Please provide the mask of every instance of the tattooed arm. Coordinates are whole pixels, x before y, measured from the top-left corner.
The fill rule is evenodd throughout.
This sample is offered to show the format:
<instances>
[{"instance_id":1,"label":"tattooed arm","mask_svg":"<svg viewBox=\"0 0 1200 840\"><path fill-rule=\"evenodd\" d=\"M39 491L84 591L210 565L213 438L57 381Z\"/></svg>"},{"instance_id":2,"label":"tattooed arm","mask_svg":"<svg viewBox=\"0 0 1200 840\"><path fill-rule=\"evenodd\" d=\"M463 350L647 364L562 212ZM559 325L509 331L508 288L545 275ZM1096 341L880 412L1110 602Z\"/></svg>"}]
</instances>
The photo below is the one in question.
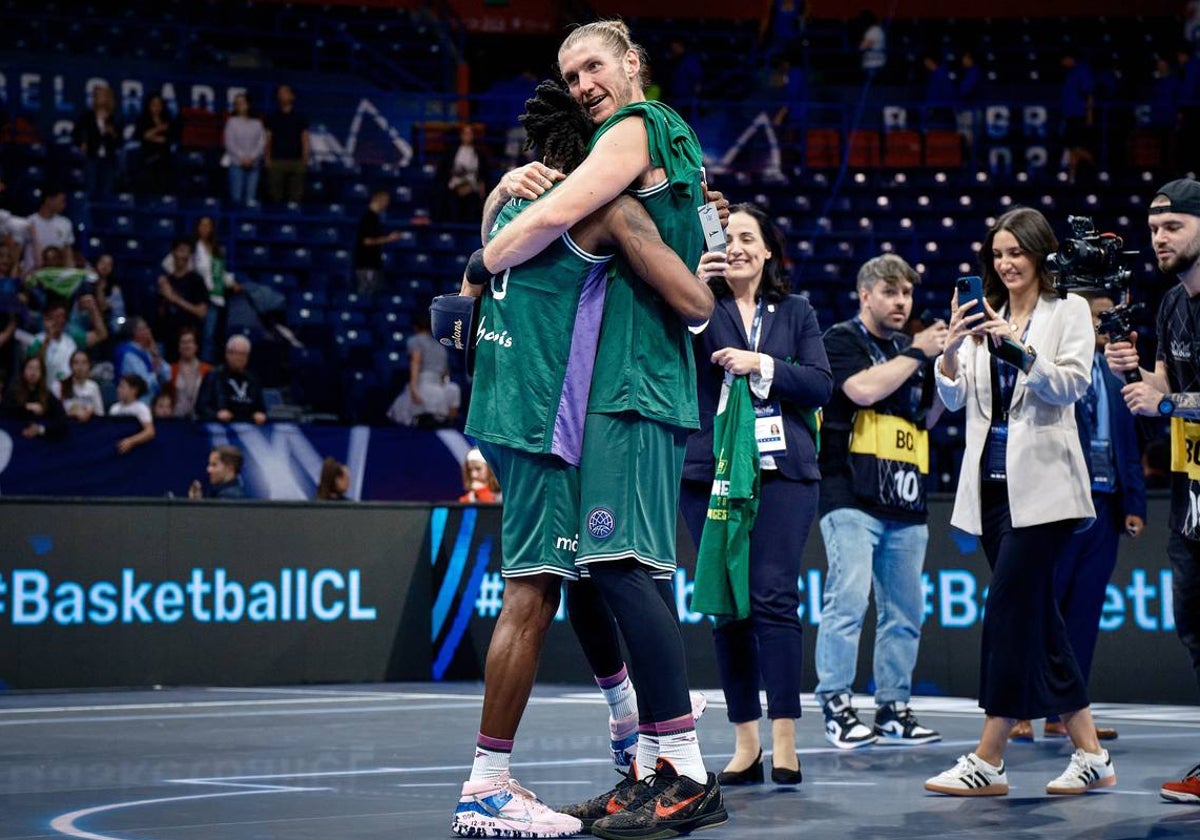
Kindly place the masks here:
<instances>
[{"instance_id":1,"label":"tattooed arm","mask_svg":"<svg viewBox=\"0 0 1200 840\"><path fill-rule=\"evenodd\" d=\"M622 195L600 211L611 242L636 275L653 288L689 327L704 323L711 315L714 303L712 292L662 239L650 216L636 199Z\"/></svg>"}]
</instances>

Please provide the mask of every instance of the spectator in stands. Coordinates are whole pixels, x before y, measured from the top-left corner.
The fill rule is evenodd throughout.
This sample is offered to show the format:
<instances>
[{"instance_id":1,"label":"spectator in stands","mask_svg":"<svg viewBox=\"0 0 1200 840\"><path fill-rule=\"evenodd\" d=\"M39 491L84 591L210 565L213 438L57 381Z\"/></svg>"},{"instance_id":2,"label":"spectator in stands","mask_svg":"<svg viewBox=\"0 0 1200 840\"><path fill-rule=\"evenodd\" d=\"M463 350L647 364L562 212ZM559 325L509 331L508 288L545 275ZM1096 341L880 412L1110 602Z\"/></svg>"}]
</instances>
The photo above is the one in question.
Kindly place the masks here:
<instances>
[{"instance_id":1,"label":"spectator in stands","mask_svg":"<svg viewBox=\"0 0 1200 840\"><path fill-rule=\"evenodd\" d=\"M5 416L26 423L21 435L26 438L43 437L53 440L61 437L67 432L67 417L61 403L49 390L44 362L41 356L35 355L24 360L19 377L15 378L7 392L2 408Z\"/></svg>"},{"instance_id":2,"label":"spectator in stands","mask_svg":"<svg viewBox=\"0 0 1200 840\"><path fill-rule=\"evenodd\" d=\"M960 56L960 72L957 84L956 97L958 105L957 123L959 132L963 135L969 147L973 147L975 125L980 119L975 115L981 104L982 92L983 74L975 59L974 50L965 47Z\"/></svg>"},{"instance_id":3,"label":"spectator in stands","mask_svg":"<svg viewBox=\"0 0 1200 840\"><path fill-rule=\"evenodd\" d=\"M428 312L417 313L414 327L415 333L407 342L409 361L409 383L388 409L387 415L393 422L408 426L432 427L443 426L456 417L461 403L461 390L458 384L450 381L448 351L432 337Z\"/></svg>"},{"instance_id":4,"label":"spectator in stands","mask_svg":"<svg viewBox=\"0 0 1200 840\"><path fill-rule=\"evenodd\" d=\"M196 404L196 414L198 419L206 421L231 422L252 422L259 425L265 424L267 420L262 388L257 375L248 369L252 343L243 335L234 335L227 340L225 352L225 363L208 374L203 380Z\"/></svg>"},{"instance_id":5,"label":"spectator in stands","mask_svg":"<svg viewBox=\"0 0 1200 840\"><path fill-rule=\"evenodd\" d=\"M875 13L864 9L857 18L857 29L862 32L858 47L861 63L861 68L866 78L871 79L880 73L885 66L887 59L885 31L879 23Z\"/></svg>"},{"instance_id":6,"label":"spectator in stands","mask_svg":"<svg viewBox=\"0 0 1200 840\"><path fill-rule=\"evenodd\" d=\"M310 145L309 124L305 115L295 110L295 94L290 86L281 84L277 90L278 109L267 116L265 121L266 139L264 162L267 169L269 197L272 201L302 202L307 169L310 158Z\"/></svg>"},{"instance_id":7,"label":"spectator in stands","mask_svg":"<svg viewBox=\"0 0 1200 840\"><path fill-rule=\"evenodd\" d=\"M770 13L762 17L759 33L759 46L765 53L767 58L772 61L785 57L789 59L798 53L806 23L806 4L801 0L772 0Z\"/></svg>"},{"instance_id":8,"label":"spectator in stands","mask_svg":"<svg viewBox=\"0 0 1200 840\"><path fill-rule=\"evenodd\" d=\"M117 118L113 93L107 84L99 84L92 89L92 101L90 109L83 111L78 117L72 131L72 140L85 159L85 188L89 198L100 199L109 197L113 192L119 173L119 157L121 146L121 131Z\"/></svg>"},{"instance_id":9,"label":"spectator in stands","mask_svg":"<svg viewBox=\"0 0 1200 840\"><path fill-rule=\"evenodd\" d=\"M200 338L199 354L201 358L210 359L215 357L215 349L224 341L227 319L227 295L241 291L232 273L226 271L225 252L218 240L215 220L210 216L201 216L196 223L192 239L188 267L200 276L206 288L208 305ZM170 273L174 270L174 253L165 256L162 263L163 272Z\"/></svg>"},{"instance_id":10,"label":"spectator in stands","mask_svg":"<svg viewBox=\"0 0 1200 840\"><path fill-rule=\"evenodd\" d=\"M348 500L347 494L350 484L350 473L348 467L331 457L326 457L322 464L322 468L316 494L316 500L326 500L341 501Z\"/></svg>"},{"instance_id":11,"label":"spectator in stands","mask_svg":"<svg viewBox=\"0 0 1200 840\"><path fill-rule=\"evenodd\" d=\"M483 201L487 194L492 168L491 158L486 147L476 141L474 129L469 123L459 126L457 142L448 142L439 163L434 178L439 208L437 214L438 220L455 223L480 223L482 216Z\"/></svg>"},{"instance_id":12,"label":"spectator in stands","mask_svg":"<svg viewBox=\"0 0 1200 840\"><path fill-rule=\"evenodd\" d=\"M55 297L68 301L73 298L84 282L93 278L94 274L89 270L66 265L62 249L55 246L50 246L42 250L41 267L27 273L24 279L24 288L33 304L38 307L43 307L50 298Z\"/></svg>"},{"instance_id":13,"label":"spectator in stands","mask_svg":"<svg viewBox=\"0 0 1200 840\"><path fill-rule=\"evenodd\" d=\"M66 207L66 193L59 187L44 187L41 203L37 212L28 218L28 228L26 235L23 269L27 272L41 267L41 260L44 249L51 246L61 249L65 265L75 265L74 242L74 228L71 220L62 214Z\"/></svg>"},{"instance_id":14,"label":"spectator in stands","mask_svg":"<svg viewBox=\"0 0 1200 840\"><path fill-rule=\"evenodd\" d=\"M105 412L104 404L97 382L91 378L91 361L86 351L77 348L70 358L70 376L60 381L50 381L50 388L55 397L59 398L68 417L80 422L86 422L94 416L104 416Z\"/></svg>"},{"instance_id":15,"label":"spectator in stands","mask_svg":"<svg viewBox=\"0 0 1200 840\"><path fill-rule=\"evenodd\" d=\"M77 349L87 349L105 340L108 336L108 330L99 313L94 296L89 294L81 296L79 306L91 316L92 329L85 332L67 330L67 304L62 298L52 297L43 312L44 331L36 335L28 350L29 355L44 355L49 378L54 381L61 381L71 376L71 359Z\"/></svg>"},{"instance_id":16,"label":"spectator in stands","mask_svg":"<svg viewBox=\"0 0 1200 840\"><path fill-rule=\"evenodd\" d=\"M458 498L461 503L500 503L502 499L500 484L478 448L472 447L467 453L462 466L462 474L464 493Z\"/></svg>"},{"instance_id":17,"label":"spectator in stands","mask_svg":"<svg viewBox=\"0 0 1200 840\"><path fill-rule=\"evenodd\" d=\"M199 333L204 329L209 307L209 294L203 278L192 266L193 250L191 243L184 239L176 239L172 246L170 271L160 275L157 282L158 296L158 326L171 361L176 357L179 335L183 327L191 327Z\"/></svg>"},{"instance_id":18,"label":"spectator in stands","mask_svg":"<svg viewBox=\"0 0 1200 840\"><path fill-rule=\"evenodd\" d=\"M138 375L146 384L146 393L151 398L161 392L163 385L170 380L171 373L170 366L163 360L161 350L148 323L142 317L134 317L130 322L131 338L118 346L114 359L115 376L119 377L128 374Z\"/></svg>"},{"instance_id":19,"label":"spectator in stands","mask_svg":"<svg viewBox=\"0 0 1200 840\"><path fill-rule=\"evenodd\" d=\"M166 388L154 398L152 409L152 414L155 419L175 419L175 399L172 389Z\"/></svg>"},{"instance_id":20,"label":"spectator in stands","mask_svg":"<svg viewBox=\"0 0 1200 840\"><path fill-rule=\"evenodd\" d=\"M117 444L117 453L124 455L137 446L147 443L155 437L155 430L151 408L141 399L145 393L145 382L136 374L128 374L120 377L117 386L117 401L110 408L109 417L132 417L138 420L140 427L138 432L120 439Z\"/></svg>"},{"instance_id":21,"label":"spectator in stands","mask_svg":"<svg viewBox=\"0 0 1200 840\"><path fill-rule=\"evenodd\" d=\"M247 94L240 93L235 96L233 103L233 113L226 122L224 130L224 147L229 173L229 185L230 199L234 205L246 205L257 200L259 179L267 142L267 132L260 118L251 115Z\"/></svg>"},{"instance_id":22,"label":"spectator in stands","mask_svg":"<svg viewBox=\"0 0 1200 840\"><path fill-rule=\"evenodd\" d=\"M390 195L386 190L377 189L372 194L367 208L360 218L356 234L354 262L357 289L360 294L373 295L382 285L383 246L396 241L401 237L398 231L385 232L383 226L383 218L390 203Z\"/></svg>"},{"instance_id":23,"label":"spectator in stands","mask_svg":"<svg viewBox=\"0 0 1200 840\"><path fill-rule=\"evenodd\" d=\"M189 499L200 499L204 498L230 500L247 498L242 480L241 473L244 457L240 449L230 444L214 447L210 452L206 469L207 475L207 491L199 480L192 481L188 494Z\"/></svg>"},{"instance_id":24,"label":"spectator in stands","mask_svg":"<svg viewBox=\"0 0 1200 840\"><path fill-rule=\"evenodd\" d=\"M191 327L184 327L180 332L178 340L178 359L170 367L171 372L170 383L174 398L174 409L176 417L195 419L197 401L203 380L213 369L211 364L201 360L198 356L199 342L196 330Z\"/></svg>"},{"instance_id":25,"label":"spectator in stands","mask_svg":"<svg viewBox=\"0 0 1200 840\"><path fill-rule=\"evenodd\" d=\"M160 195L171 192L172 168L172 148L179 138L178 124L167 109L162 94L154 93L147 100L135 124L135 137L140 143L139 169L136 175L135 182L140 191Z\"/></svg>"},{"instance_id":26,"label":"spectator in stands","mask_svg":"<svg viewBox=\"0 0 1200 840\"><path fill-rule=\"evenodd\" d=\"M1063 121L1062 137L1063 147L1063 168L1067 171L1070 182L1075 182L1081 164L1093 166L1095 162L1092 150L1094 121L1095 83L1090 64L1080 59L1075 48L1066 48L1061 59L1061 65L1065 72L1061 90L1061 106Z\"/></svg>"},{"instance_id":27,"label":"spectator in stands","mask_svg":"<svg viewBox=\"0 0 1200 840\"><path fill-rule=\"evenodd\" d=\"M923 127L951 127L955 126L956 89L947 61L942 60L936 52L930 52L923 57L923 65L927 74L926 80Z\"/></svg>"},{"instance_id":28,"label":"spectator in stands","mask_svg":"<svg viewBox=\"0 0 1200 840\"><path fill-rule=\"evenodd\" d=\"M95 280L92 289L100 315L109 330L110 336L121 328L125 321L126 309L124 298L120 285L114 275L114 258L109 254L103 254L96 260L93 271ZM78 326L81 319L82 311L78 304L73 319Z\"/></svg>"}]
</instances>

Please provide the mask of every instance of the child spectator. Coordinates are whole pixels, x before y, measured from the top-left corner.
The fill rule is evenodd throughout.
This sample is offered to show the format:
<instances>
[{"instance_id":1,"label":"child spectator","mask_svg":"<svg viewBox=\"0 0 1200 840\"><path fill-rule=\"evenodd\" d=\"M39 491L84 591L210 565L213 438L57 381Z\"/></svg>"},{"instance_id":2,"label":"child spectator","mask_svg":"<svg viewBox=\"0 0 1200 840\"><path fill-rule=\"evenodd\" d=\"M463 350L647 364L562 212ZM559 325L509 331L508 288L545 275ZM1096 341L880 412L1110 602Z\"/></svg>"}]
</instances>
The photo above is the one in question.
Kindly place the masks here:
<instances>
[{"instance_id":1,"label":"child spectator","mask_svg":"<svg viewBox=\"0 0 1200 840\"><path fill-rule=\"evenodd\" d=\"M3 407L5 417L26 422L21 435L26 438L43 437L53 440L62 437L67 432L67 418L61 403L49 390L44 362L41 356L31 356L25 360L20 374L13 382L6 396Z\"/></svg>"},{"instance_id":2,"label":"child spectator","mask_svg":"<svg viewBox=\"0 0 1200 840\"><path fill-rule=\"evenodd\" d=\"M208 486L206 491L200 480L194 480L189 487L188 495L189 499L213 498L222 499L246 499L247 495L242 482L241 471L244 458L242 453L237 447L230 445L221 445L210 451L207 467Z\"/></svg>"},{"instance_id":3,"label":"child spectator","mask_svg":"<svg viewBox=\"0 0 1200 840\"><path fill-rule=\"evenodd\" d=\"M91 377L91 361L86 351L77 348L70 357L70 376L60 381L56 380L50 382L50 389L54 396L60 399L67 416L79 422L86 422L94 416L104 416L104 405L99 386Z\"/></svg>"},{"instance_id":4,"label":"child spectator","mask_svg":"<svg viewBox=\"0 0 1200 840\"><path fill-rule=\"evenodd\" d=\"M155 397L152 406L152 414L155 419L175 419L175 399L169 387Z\"/></svg>"},{"instance_id":5,"label":"child spectator","mask_svg":"<svg viewBox=\"0 0 1200 840\"><path fill-rule=\"evenodd\" d=\"M498 481L478 448L471 448L468 452L463 464L462 473L465 493L459 497L459 502L474 503L500 503L502 499L501 489Z\"/></svg>"},{"instance_id":6,"label":"child spectator","mask_svg":"<svg viewBox=\"0 0 1200 840\"><path fill-rule=\"evenodd\" d=\"M350 484L350 475L348 467L331 457L326 457L323 462L322 469L316 495L316 500L348 500L347 494Z\"/></svg>"},{"instance_id":7,"label":"child spectator","mask_svg":"<svg viewBox=\"0 0 1200 840\"><path fill-rule=\"evenodd\" d=\"M122 455L126 454L135 447L148 442L155 437L155 429L152 414L148 405L141 400L145 391L145 383L138 375L126 374L121 377L117 386L117 402L112 405L109 411L109 417L133 417L140 422L140 431L123 438L117 444L117 452Z\"/></svg>"}]
</instances>

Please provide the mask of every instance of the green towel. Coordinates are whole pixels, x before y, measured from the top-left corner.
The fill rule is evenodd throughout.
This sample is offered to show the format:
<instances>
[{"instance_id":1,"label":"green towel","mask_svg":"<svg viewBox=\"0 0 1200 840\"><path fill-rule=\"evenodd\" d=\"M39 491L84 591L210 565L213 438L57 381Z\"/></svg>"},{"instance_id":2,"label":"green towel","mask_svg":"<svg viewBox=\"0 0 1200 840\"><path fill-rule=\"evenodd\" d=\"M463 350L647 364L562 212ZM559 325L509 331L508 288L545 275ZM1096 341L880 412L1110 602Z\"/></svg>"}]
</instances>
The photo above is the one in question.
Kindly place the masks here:
<instances>
[{"instance_id":1,"label":"green towel","mask_svg":"<svg viewBox=\"0 0 1200 840\"><path fill-rule=\"evenodd\" d=\"M760 460L755 429L755 413L747 376L736 376L731 382L714 419L713 447L716 464L712 493L697 555L696 577L691 604L693 610L720 618L742 620L750 616L749 567L750 535L759 505Z\"/></svg>"}]
</instances>

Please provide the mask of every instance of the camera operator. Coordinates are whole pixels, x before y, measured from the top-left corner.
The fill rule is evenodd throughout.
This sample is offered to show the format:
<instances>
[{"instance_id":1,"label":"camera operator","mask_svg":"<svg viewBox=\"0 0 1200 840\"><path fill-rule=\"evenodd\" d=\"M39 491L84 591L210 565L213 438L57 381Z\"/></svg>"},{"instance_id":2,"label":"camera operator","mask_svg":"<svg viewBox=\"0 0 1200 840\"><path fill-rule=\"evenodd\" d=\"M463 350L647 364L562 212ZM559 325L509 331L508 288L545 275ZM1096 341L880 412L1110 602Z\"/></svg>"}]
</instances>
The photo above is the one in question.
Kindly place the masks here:
<instances>
[{"instance_id":1,"label":"camera operator","mask_svg":"<svg viewBox=\"0 0 1200 840\"><path fill-rule=\"evenodd\" d=\"M1200 373L1200 359L1195 350L1200 300L1200 184L1187 178L1170 182L1158 190L1149 208L1149 226L1159 270L1178 276L1180 283L1164 296L1157 317L1158 349L1153 373L1139 368L1135 331L1128 341L1110 343L1105 352L1110 369L1119 375L1139 370L1142 379L1125 385L1121 393L1132 413L1171 418L1171 461L1172 483L1168 553L1173 571L1174 616L1177 630L1200 680L1200 453ZM1163 784L1160 793L1167 800L1200 804L1200 765L1195 766L1181 781Z\"/></svg>"}]
</instances>

